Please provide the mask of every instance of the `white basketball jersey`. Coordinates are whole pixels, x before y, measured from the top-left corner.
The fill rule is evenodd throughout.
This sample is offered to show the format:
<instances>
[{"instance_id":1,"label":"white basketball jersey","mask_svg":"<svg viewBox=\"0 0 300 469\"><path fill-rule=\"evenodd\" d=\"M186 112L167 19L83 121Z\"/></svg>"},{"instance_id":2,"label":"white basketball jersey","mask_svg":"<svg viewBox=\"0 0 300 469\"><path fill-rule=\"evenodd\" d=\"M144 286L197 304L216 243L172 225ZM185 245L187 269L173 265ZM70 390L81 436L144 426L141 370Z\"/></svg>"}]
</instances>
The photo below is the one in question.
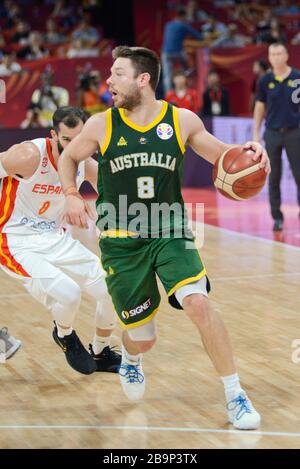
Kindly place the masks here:
<instances>
[{"instance_id":1,"label":"white basketball jersey","mask_svg":"<svg viewBox=\"0 0 300 469\"><path fill-rule=\"evenodd\" d=\"M55 162L51 150L50 138L39 138L31 141L38 147L40 154L40 162L38 167L33 176L26 180L16 176L13 177L9 176L4 178L1 183L0 220L0 233L5 234L10 234L23 235L55 230L59 230L61 226L64 204L65 201ZM77 176L77 186L79 188L84 179L84 161L79 166Z\"/></svg>"}]
</instances>

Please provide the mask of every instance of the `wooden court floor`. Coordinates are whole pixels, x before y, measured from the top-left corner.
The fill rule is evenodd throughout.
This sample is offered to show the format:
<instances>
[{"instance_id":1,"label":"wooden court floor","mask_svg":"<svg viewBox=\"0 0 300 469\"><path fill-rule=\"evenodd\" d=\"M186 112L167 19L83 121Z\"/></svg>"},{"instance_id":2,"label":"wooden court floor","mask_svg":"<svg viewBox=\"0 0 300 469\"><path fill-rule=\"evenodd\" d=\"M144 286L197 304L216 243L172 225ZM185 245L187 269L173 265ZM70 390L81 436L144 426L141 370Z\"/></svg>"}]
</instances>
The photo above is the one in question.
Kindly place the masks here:
<instances>
[{"instance_id":1,"label":"wooden court floor","mask_svg":"<svg viewBox=\"0 0 300 469\"><path fill-rule=\"evenodd\" d=\"M300 448L300 354L292 345L297 338L300 346L300 249L286 245L206 226L204 246L201 250L212 284L211 302L221 312L230 332L242 383L264 419L258 432L237 432L227 423L222 386L202 348L197 332L183 314L169 307L164 296L157 319L159 338L155 348L144 357L144 366L147 382L144 400L138 403L130 403L122 393L117 375L99 373L88 376L79 375L68 366L62 353L52 339L52 320L49 313L33 299L12 279L0 272L1 326L7 325L12 333L23 341L23 348L10 360L0 366L0 448L245 448ZM94 319L94 303L85 296L74 326L86 345L92 339ZM85 233L84 242L97 251L96 240L92 230ZM119 344L120 329L114 332L113 342Z\"/></svg>"}]
</instances>

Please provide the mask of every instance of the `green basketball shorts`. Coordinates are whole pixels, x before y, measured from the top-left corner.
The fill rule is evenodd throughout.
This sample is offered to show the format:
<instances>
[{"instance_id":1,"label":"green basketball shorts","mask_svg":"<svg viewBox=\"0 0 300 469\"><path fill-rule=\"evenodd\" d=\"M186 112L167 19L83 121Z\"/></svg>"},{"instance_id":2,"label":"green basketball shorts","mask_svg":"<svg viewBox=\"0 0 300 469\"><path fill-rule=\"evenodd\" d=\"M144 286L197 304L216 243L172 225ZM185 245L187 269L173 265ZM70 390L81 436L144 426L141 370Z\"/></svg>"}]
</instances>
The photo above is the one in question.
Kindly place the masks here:
<instances>
[{"instance_id":1,"label":"green basketball shorts","mask_svg":"<svg viewBox=\"0 0 300 469\"><path fill-rule=\"evenodd\" d=\"M103 267L107 273L106 282L122 327L126 329L137 327L146 323L152 319L158 310L160 302L160 296L158 288L156 275L159 277L167 293L171 305L178 309L182 309L175 297L174 293L178 288L201 279L206 276L206 272L193 241L174 238L160 238L150 239L125 237L121 238L101 237L99 243L101 251L101 259ZM208 292L210 287L207 280Z\"/></svg>"}]
</instances>

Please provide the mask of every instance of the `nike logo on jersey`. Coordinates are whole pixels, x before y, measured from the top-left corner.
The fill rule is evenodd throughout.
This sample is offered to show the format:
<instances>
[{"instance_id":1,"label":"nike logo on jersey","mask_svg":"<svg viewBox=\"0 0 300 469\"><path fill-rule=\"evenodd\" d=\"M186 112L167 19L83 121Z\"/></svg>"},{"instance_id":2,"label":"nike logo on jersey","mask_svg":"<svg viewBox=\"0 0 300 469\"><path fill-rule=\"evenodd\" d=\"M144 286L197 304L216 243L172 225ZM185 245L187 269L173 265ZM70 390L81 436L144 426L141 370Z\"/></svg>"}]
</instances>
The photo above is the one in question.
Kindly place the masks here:
<instances>
[{"instance_id":1,"label":"nike logo on jersey","mask_svg":"<svg viewBox=\"0 0 300 469\"><path fill-rule=\"evenodd\" d=\"M45 174L49 173L49 171L41 171L41 174Z\"/></svg>"}]
</instances>

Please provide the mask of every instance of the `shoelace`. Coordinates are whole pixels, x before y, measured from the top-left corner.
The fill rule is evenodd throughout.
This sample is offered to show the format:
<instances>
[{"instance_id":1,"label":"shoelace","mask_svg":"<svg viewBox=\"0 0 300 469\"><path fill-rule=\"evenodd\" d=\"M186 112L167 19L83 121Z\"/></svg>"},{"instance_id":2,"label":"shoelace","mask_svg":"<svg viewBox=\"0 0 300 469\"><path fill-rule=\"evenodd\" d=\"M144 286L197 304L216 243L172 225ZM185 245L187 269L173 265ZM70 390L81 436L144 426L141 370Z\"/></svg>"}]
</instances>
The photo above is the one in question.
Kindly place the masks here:
<instances>
[{"instance_id":1,"label":"shoelace","mask_svg":"<svg viewBox=\"0 0 300 469\"><path fill-rule=\"evenodd\" d=\"M115 358L119 358L120 354L120 349L119 351L118 346L114 346L110 347L108 346L106 351L108 358L115 359Z\"/></svg>"},{"instance_id":2,"label":"shoelace","mask_svg":"<svg viewBox=\"0 0 300 469\"><path fill-rule=\"evenodd\" d=\"M107 346L98 354L96 354L94 353L92 344L89 344L89 347L90 353L92 356L98 358L96 357L101 356L101 358L114 359L119 358L120 356L120 351L118 348L118 346L114 346L110 347L111 346Z\"/></svg>"},{"instance_id":3,"label":"shoelace","mask_svg":"<svg viewBox=\"0 0 300 469\"><path fill-rule=\"evenodd\" d=\"M247 398L246 398L241 395L238 396L238 397L228 402L227 407L228 410L231 411L235 410L238 407L240 407L235 417L238 421L245 413L251 413L251 409L250 404Z\"/></svg>"},{"instance_id":4,"label":"shoelace","mask_svg":"<svg viewBox=\"0 0 300 469\"><path fill-rule=\"evenodd\" d=\"M123 377L125 377L128 383L141 383L144 381L144 377L142 373L139 372L138 367L139 365L122 364L119 370L119 374Z\"/></svg>"}]
</instances>

